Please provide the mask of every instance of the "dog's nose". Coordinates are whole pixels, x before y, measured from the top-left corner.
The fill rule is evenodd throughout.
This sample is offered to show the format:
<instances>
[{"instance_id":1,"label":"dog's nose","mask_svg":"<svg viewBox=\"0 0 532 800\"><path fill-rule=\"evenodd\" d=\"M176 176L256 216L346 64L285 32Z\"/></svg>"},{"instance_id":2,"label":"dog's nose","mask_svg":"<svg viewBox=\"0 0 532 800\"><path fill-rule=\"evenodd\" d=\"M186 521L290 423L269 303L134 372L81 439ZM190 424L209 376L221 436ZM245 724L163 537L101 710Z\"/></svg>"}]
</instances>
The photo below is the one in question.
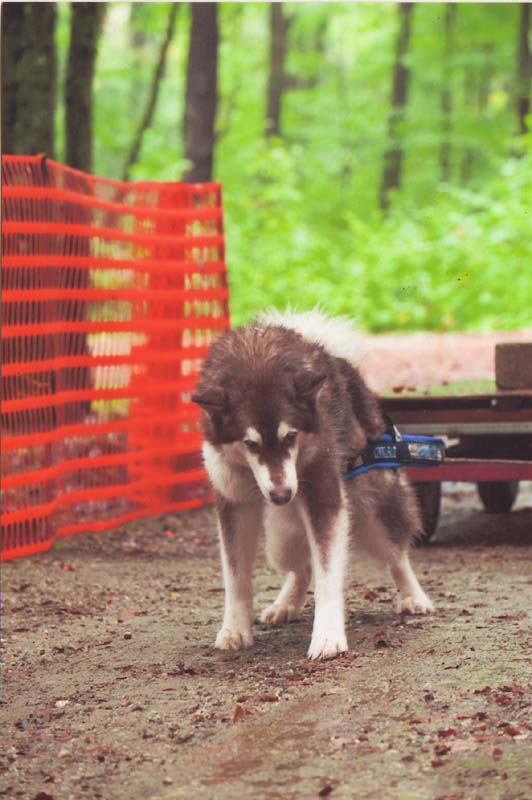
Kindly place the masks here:
<instances>
[{"instance_id":1,"label":"dog's nose","mask_svg":"<svg viewBox=\"0 0 532 800\"><path fill-rule=\"evenodd\" d=\"M288 487L280 487L282 488L277 488L270 491L270 497L273 503L278 505L282 505L287 503L291 500L292 496L292 490Z\"/></svg>"}]
</instances>

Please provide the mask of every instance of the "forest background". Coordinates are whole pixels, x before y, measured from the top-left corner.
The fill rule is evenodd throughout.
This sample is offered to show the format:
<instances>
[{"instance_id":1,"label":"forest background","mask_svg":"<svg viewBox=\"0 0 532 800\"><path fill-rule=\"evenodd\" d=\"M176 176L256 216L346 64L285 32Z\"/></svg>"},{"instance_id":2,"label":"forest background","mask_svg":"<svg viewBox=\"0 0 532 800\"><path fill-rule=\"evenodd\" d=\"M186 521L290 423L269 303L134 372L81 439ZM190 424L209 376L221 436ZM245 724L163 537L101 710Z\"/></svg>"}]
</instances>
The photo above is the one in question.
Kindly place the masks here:
<instances>
[{"instance_id":1,"label":"forest background","mask_svg":"<svg viewBox=\"0 0 532 800\"><path fill-rule=\"evenodd\" d=\"M355 316L366 330L494 330L532 325L532 228L531 3L440 4L436 3L108 3L4 3L2 9L2 152L45 153L67 164L111 178L139 180L218 180L223 184L232 317L238 324L268 306L308 308L319 302L326 311Z\"/></svg>"}]
</instances>

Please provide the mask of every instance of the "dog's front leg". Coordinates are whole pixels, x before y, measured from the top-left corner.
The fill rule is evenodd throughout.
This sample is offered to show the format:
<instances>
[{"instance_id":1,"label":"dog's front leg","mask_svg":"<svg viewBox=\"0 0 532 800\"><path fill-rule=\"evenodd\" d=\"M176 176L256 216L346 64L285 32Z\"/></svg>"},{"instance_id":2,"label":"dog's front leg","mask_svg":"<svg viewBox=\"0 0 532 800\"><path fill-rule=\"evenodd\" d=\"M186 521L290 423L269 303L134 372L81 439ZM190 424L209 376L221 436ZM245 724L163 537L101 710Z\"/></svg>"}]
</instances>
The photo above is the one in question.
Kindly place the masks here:
<instances>
[{"instance_id":1,"label":"dog's front leg","mask_svg":"<svg viewBox=\"0 0 532 800\"><path fill-rule=\"evenodd\" d=\"M258 535L261 526L262 508L260 503L238 504L219 497L217 501L221 554L225 593L225 606L222 626L217 635L215 645L219 649L238 649L253 645L252 625L253 619L252 573Z\"/></svg>"},{"instance_id":2,"label":"dog's front leg","mask_svg":"<svg viewBox=\"0 0 532 800\"><path fill-rule=\"evenodd\" d=\"M331 502L331 496L322 498L323 502L315 494L302 503L302 512L311 553L311 559L314 578L315 613L312 637L308 653L309 657L313 659L333 657L348 649L345 632L343 588L345 568L347 557L349 525L347 507L338 487L338 503Z\"/></svg>"}]
</instances>

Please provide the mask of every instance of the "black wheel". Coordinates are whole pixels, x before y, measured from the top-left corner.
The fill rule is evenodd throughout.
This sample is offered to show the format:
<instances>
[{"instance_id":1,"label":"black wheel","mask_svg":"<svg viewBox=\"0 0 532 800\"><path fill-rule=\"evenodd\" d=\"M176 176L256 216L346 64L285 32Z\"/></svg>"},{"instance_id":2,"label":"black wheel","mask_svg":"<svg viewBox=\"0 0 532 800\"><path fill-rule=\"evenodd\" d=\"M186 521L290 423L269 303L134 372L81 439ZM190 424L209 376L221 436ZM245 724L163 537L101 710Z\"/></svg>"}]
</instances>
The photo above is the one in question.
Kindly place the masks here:
<instances>
[{"instance_id":1,"label":"black wheel","mask_svg":"<svg viewBox=\"0 0 532 800\"><path fill-rule=\"evenodd\" d=\"M441 502L441 482L423 482L413 484L419 503L421 512L423 528L423 535L418 541L419 544L427 544L434 534L437 527L439 517Z\"/></svg>"},{"instance_id":2,"label":"black wheel","mask_svg":"<svg viewBox=\"0 0 532 800\"><path fill-rule=\"evenodd\" d=\"M481 500L485 509L489 513L505 513L510 511L518 493L519 481L495 481L493 482L481 482L477 484L478 492Z\"/></svg>"}]
</instances>

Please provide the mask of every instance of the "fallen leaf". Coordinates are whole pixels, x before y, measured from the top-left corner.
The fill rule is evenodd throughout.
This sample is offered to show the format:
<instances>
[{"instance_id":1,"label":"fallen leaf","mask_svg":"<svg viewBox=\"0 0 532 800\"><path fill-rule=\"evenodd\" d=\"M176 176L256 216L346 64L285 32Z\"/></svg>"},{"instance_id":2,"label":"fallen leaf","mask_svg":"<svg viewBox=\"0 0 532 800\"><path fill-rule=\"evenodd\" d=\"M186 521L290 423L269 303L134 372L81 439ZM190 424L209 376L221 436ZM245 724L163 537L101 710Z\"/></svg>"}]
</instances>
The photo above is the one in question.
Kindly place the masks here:
<instances>
[{"instance_id":1,"label":"fallen leaf","mask_svg":"<svg viewBox=\"0 0 532 800\"><path fill-rule=\"evenodd\" d=\"M449 728L447 729L441 729L437 731L437 733L438 737L443 738L447 738L456 736L458 733L457 729L453 728Z\"/></svg>"},{"instance_id":2,"label":"fallen leaf","mask_svg":"<svg viewBox=\"0 0 532 800\"><path fill-rule=\"evenodd\" d=\"M491 699L500 705L507 705L511 703L512 702L511 697L510 697L506 694L494 694L496 695L492 695Z\"/></svg>"},{"instance_id":3,"label":"fallen leaf","mask_svg":"<svg viewBox=\"0 0 532 800\"><path fill-rule=\"evenodd\" d=\"M259 700L262 702L278 702L280 698L277 694L269 692L265 692L267 693L264 693L259 696Z\"/></svg>"},{"instance_id":4,"label":"fallen leaf","mask_svg":"<svg viewBox=\"0 0 532 800\"><path fill-rule=\"evenodd\" d=\"M520 736L522 735L522 731L510 724L504 727L504 732L508 734L509 736L514 737Z\"/></svg>"},{"instance_id":5,"label":"fallen leaf","mask_svg":"<svg viewBox=\"0 0 532 800\"><path fill-rule=\"evenodd\" d=\"M251 715L252 712L244 706L237 704L235 707L233 714L233 722L235 723L240 721L247 716Z\"/></svg>"}]
</instances>

